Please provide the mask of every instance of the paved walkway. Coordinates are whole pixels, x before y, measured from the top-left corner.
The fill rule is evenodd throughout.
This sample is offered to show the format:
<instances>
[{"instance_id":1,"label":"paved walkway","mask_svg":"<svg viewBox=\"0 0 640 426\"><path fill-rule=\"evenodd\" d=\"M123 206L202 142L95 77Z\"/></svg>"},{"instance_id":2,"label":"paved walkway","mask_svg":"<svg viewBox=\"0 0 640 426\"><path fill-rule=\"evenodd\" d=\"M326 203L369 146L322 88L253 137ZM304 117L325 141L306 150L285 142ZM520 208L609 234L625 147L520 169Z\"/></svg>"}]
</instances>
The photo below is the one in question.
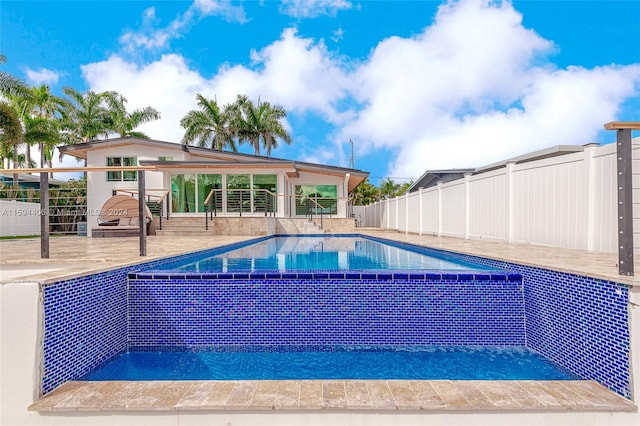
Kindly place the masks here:
<instances>
[{"instance_id":1,"label":"paved walkway","mask_svg":"<svg viewBox=\"0 0 640 426\"><path fill-rule=\"evenodd\" d=\"M139 237L105 238L74 237L51 237L50 242L50 259L40 259L40 239L28 239L0 240L0 282L33 281L46 283L116 268L125 265L139 263L145 261L233 243L250 239L254 237L230 236L218 236L214 238L182 237L164 237L150 236L147 240L147 257L140 257Z\"/></svg>"},{"instance_id":2,"label":"paved walkway","mask_svg":"<svg viewBox=\"0 0 640 426\"><path fill-rule=\"evenodd\" d=\"M219 246L253 238L237 236L193 237L168 237L150 236L148 240L147 257L139 257L139 237L113 238L62 237L51 238L49 259L40 259L40 239L0 240L0 282L30 279L45 282L100 271L162 257ZM638 278L618 275L617 254L563 249L523 244L515 244L418 235L362 229L362 233L415 244L550 269L614 281L640 287L640 261L635 263Z\"/></svg>"}]
</instances>

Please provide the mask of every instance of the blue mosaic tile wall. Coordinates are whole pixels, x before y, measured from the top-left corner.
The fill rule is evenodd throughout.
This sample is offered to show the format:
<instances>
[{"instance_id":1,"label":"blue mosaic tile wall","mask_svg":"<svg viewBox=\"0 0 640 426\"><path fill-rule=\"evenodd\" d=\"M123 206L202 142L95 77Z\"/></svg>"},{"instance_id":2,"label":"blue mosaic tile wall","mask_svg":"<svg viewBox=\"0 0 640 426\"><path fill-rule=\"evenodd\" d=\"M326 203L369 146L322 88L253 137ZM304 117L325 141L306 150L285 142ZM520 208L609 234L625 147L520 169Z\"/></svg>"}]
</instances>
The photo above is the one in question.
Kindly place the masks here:
<instances>
[{"instance_id":1,"label":"blue mosaic tile wall","mask_svg":"<svg viewBox=\"0 0 640 426\"><path fill-rule=\"evenodd\" d=\"M607 281L591 279L570 274L558 274L551 271L529 268L525 290L525 302L527 306L527 338L528 346L551 359L558 364L569 369L580 377L596 380L606 387L628 398L631 398L630 381L630 343L628 313L628 287Z\"/></svg>"},{"instance_id":2,"label":"blue mosaic tile wall","mask_svg":"<svg viewBox=\"0 0 640 426\"><path fill-rule=\"evenodd\" d=\"M41 393L46 394L65 382L78 379L99 364L127 347L127 273L134 268L157 266L167 260L157 260L142 264L49 284L43 286L44 333L43 340L43 375L41 385Z\"/></svg>"},{"instance_id":3,"label":"blue mosaic tile wall","mask_svg":"<svg viewBox=\"0 0 640 426\"><path fill-rule=\"evenodd\" d=\"M106 359L126 348L127 334L126 272L114 271L79 278L44 286L44 367L42 383L42 393L46 394L64 382L78 378Z\"/></svg>"},{"instance_id":4,"label":"blue mosaic tile wall","mask_svg":"<svg viewBox=\"0 0 640 426\"><path fill-rule=\"evenodd\" d=\"M370 279L275 279L257 280L129 279L129 345L137 348L162 346L257 345L524 345L524 304L521 277L508 279L504 273L499 277L483 274L484 280L475 280L473 275L437 280L393 280L389 273L383 282L374 274Z\"/></svg>"},{"instance_id":5,"label":"blue mosaic tile wall","mask_svg":"<svg viewBox=\"0 0 640 426\"><path fill-rule=\"evenodd\" d=\"M338 280L328 277L308 277L264 276L268 283L262 284L248 276L239 282L224 281L232 277L208 277L188 278L189 288L182 288L159 278L152 284L149 276L137 273L127 288L127 273L133 270L151 269L171 260L162 260L44 286L44 311L45 317L43 393L47 393L65 381L77 379L105 359L129 346L153 343L144 337L148 311L155 312L156 327L165 329L152 339L158 345L199 345L213 340L223 344L248 344L266 342L306 344L385 343L456 344L526 344L578 376L597 381L625 397L630 397L628 287L618 283L434 249L418 248L419 252L444 255L523 275L522 284L518 282L519 302L504 295L513 291L509 273L502 281L493 275L488 282L459 275L453 284L448 276L441 277L451 286L457 287L457 293L449 292L442 282L424 277L418 296L411 280L382 274L375 277L364 275L357 279L344 279L347 288L338 288ZM315 303L305 305L298 299L284 315L288 327L284 329L275 319L276 308L287 297L293 297L302 285L301 281L312 284L304 298ZM346 322L353 324L349 331L333 332L329 328ZM154 298L174 297L180 302L167 307ZM469 304L482 299L492 308L487 312ZM371 308L387 300L388 308L381 315ZM217 317L218 323L204 327L209 314ZM127 290L132 292L134 303L127 309ZM513 317L494 315L515 308ZM260 333L246 326L250 323L261 324ZM310 318L312 325L303 326L298 320ZM438 329L431 328L430 320L439 321ZM353 310L345 308L351 302L360 307ZM232 327L242 331L234 336L229 332ZM365 296L365 292L374 292L374 299ZM214 288L209 285L212 279L219 281ZM397 246L417 247L401 243L392 243ZM406 327L414 331L407 333L401 331ZM455 297L465 295L458 304ZM304 341L292 338L297 333ZM420 302L422 296L432 303ZM329 327L317 326L319 320Z\"/></svg>"},{"instance_id":6,"label":"blue mosaic tile wall","mask_svg":"<svg viewBox=\"0 0 640 426\"><path fill-rule=\"evenodd\" d=\"M528 347L539 352L579 377L594 380L624 397L631 398L630 373L629 290L626 285L615 282L468 255L456 254L436 249L424 248L420 252L441 254L467 261L522 274L524 287L526 326L526 342ZM398 243L399 246L416 247L408 244ZM371 238L378 241L387 241L382 239Z\"/></svg>"}]
</instances>

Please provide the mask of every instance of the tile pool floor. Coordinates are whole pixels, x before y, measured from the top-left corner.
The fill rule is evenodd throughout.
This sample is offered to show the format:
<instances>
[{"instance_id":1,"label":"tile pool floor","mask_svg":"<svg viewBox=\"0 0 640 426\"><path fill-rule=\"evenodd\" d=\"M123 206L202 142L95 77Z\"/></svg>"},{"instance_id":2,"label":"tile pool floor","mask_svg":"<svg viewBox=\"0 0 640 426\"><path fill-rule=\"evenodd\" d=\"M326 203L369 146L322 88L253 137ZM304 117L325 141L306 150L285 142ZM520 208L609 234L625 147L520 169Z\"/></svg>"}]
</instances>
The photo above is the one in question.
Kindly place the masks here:
<instances>
[{"instance_id":1,"label":"tile pool floor","mask_svg":"<svg viewBox=\"0 0 640 426\"><path fill-rule=\"evenodd\" d=\"M637 409L634 405L593 382L557 382L389 381L241 381L233 382L69 382L30 407L36 411L173 410L227 410L231 409L256 410L287 408L297 409L394 410L471 410L482 409L627 411ZM138 237L127 238L95 239L83 237L51 238L50 259L40 259L40 239L0 240L0 282L53 282L151 259L228 244L253 238L226 236L200 238L194 237L148 237L148 257L140 258ZM410 243L611 280L640 287L640 279L617 275L617 255L519 244L510 244L413 235L360 229L361 233ZM640 261L635 268L640 272Z\"/></svg>"}]
</instances>

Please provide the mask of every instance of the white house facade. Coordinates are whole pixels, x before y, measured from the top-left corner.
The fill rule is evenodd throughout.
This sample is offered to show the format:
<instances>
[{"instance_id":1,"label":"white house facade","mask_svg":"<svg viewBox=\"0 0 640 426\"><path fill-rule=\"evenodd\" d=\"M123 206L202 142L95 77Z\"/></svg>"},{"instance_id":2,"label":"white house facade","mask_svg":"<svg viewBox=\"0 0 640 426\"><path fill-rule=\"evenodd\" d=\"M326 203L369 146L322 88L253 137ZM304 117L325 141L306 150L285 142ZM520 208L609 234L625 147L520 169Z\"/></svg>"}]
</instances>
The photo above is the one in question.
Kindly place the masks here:
<instances>
[{"instance_id":1,"label":"white house facade","mask_svg":"<svg viewBox=\"0 0 640 426\"><path fill-rule=\"evenodd\" d=\"M164 215L175 217L195 217L214 212L216 216L270 216L282 218L293 218L304 217L310 212L334 218L347 218L351 216L349 205L349 194L368 176L368 172L346 168L181 145L176 143L134 138L119 138L59 147L61 155L69 155L86 160L86 167L148 166L152 168L145 171L145 191L147 196L160 201ZM98 212L107 200L117 193L130 193L135 196L138 190L138 172L130 170L114 171L91 172L87 174L87 222L88 230L98 225Z\"/></svg>"}]
</instances>

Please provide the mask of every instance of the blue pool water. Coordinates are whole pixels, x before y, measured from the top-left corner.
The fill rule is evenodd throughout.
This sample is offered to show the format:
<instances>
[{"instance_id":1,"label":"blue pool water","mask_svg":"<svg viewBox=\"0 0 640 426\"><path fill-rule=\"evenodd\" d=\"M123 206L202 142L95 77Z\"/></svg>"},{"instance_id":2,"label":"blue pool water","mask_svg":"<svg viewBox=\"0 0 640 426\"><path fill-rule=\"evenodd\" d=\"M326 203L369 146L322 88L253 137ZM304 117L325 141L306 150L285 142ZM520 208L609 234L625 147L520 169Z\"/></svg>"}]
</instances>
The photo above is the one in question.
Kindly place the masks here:
<instances>
[{"instance_id":1,"label":"blue pool water","mask_svg":"<svg viewBox=\"0 0 640 426\"><path fill-rule=\"evenodd\" d=\"M186 272L222 272L272 270L286 271L301 270L439 270L451 271L474 270L485 270L485 267L452 259L438 253L428 255L389 244L385 244L363 237L338 236L324 237L310 237L274 237L236 249L212 255L198 255L176 262L165 264L159 269Z\"/></svg>"},{"instance_id":2,"label":"blue pool water","mask_svg":"<svg viewBox=\"0 0 640 426\"><path fill-rule=\"evenodd\" d=\"M396 349L373 349L286 352L278 351L239 351L126 352L118 355L85 376L82 380L265 380L323 379L388 379L421 380L438 379L461 380L563 380L572 378L563 373L544 357L533 351L522 347L413 347Z\"/></svg>"}]
</instances>

